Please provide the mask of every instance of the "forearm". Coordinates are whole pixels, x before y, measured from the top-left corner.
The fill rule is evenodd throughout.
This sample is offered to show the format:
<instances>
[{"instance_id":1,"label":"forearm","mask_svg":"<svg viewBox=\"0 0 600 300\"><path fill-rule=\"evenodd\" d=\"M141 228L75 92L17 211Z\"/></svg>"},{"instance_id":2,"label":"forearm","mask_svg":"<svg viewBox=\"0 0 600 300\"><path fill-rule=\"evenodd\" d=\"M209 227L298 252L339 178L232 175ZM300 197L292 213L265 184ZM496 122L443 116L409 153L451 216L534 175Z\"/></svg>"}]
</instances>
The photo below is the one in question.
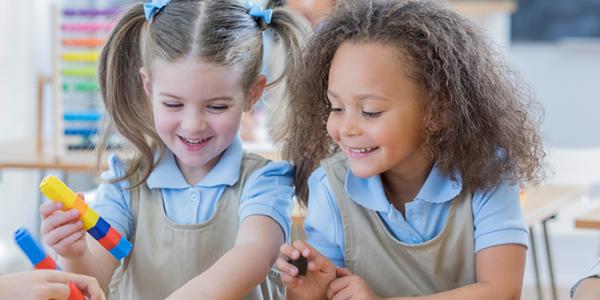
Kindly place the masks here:
<instances>
[{"instance_id":1,"label":"forearm","mask_svg":"<svg viewBox=\"0 0 600 300\"><path fill-rule=\"evenodd\" d=\"M192 298L213 299L239 299L247 294L265 279L267 274L275 260L277 252L258 242L251 242L238 245L224 255L212 266L207 270L187 283L170 296L168 299L188 299Z\"/></svg>"},{"instance_id":2,"label":"forearm","mask_svg":"<svg viewBox=\"0 0 600 300\"><path fill-rule=\"evenodd\" d=\"M469 285L459 288L439 293L424 296L412 297L402 297L386 298L390 300L472 300L482 299L497 300L516 300L520 299L521 291L517 289L513 290L502 290L494 288L492 284L484 282Z\"/></svg>"},{"instance_id":3,"label":"forearm","mask_svg":"<svg viewBox=\"0 0 600 300\"><path fill-rule=\"evenodd\" d=\"M120 262L115 259L103 248L94 240L88 237L86 242L89 250L85 252L81 257L77 258L66 259L61 257L58 258L58 264L66 271L91 276L96 278L101 287L104 291L108 290L108 286L115 270Z\"/></svg>"}]
</instances>

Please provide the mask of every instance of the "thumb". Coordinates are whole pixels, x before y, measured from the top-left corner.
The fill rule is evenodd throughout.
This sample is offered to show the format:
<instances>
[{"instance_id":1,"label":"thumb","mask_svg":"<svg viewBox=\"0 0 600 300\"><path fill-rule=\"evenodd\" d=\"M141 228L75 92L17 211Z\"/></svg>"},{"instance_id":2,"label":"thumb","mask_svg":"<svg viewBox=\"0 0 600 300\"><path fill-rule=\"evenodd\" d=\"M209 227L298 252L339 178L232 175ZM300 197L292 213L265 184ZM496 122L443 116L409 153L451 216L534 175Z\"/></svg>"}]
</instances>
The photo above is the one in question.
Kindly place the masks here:
<instances>
[{"instance_id":1,"label":"thumb","mask_svg":"<svg viewBox=\"0 0 600 300\"><path fill-rule=\"evenodd\" d=\"M354 274L347 268L336 268L336 275L339 279L341 277L350 276Z\"/></svg>"}]
</instances>

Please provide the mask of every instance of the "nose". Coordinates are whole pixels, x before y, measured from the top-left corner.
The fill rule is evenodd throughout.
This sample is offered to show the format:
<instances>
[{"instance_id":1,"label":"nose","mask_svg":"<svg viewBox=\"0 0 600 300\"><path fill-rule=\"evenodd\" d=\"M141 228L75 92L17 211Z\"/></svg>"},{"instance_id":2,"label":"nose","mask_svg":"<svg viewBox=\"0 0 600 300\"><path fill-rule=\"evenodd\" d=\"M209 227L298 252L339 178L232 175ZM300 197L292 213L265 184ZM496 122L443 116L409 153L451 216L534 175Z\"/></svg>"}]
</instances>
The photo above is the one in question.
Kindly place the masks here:
<instances>
[{"instance_id":1,"label":"nose","mask_svg":"<svg viewBox=\"0 0 600 300\"><path fill-rule=\"evenodd\" d=\"M190 113L185 116L181 123L181 128L187 132L198 132L202 131L206 129L207 125L205 118L200 114L194 113Z\"/></svg>"},{"instance_id":2,"label":"nose","mask_svg":"<svg viewBox=\"0 0 600 300\"><path fill-rule=\"evenodd\" d=\"M361 131L357 121L350 113L347 113L340 117L341 118L340 123L340 128L339 128L341 136L353 136L360 135Z\"/></svg>"}]
</instances>

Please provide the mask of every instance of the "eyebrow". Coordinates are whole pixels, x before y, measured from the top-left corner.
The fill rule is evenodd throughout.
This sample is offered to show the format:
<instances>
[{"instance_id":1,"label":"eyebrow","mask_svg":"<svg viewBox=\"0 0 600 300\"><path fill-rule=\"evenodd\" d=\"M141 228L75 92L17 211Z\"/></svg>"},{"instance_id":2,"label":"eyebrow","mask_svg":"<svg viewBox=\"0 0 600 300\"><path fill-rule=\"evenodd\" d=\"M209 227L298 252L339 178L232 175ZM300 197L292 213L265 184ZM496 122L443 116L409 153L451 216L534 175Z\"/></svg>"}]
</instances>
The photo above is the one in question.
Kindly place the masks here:
<instances>
[{"instance_id":1,"label":"eyebrow","mask_svg":"<svg viewBox=\"0 0 600 300\"><path fill-rule=\"evenodd\" d=\"M217 97L213 97L206 99L203 100L206 101L214 101L219 100L232 101L234 100L233 97L229 96L215 96ZM162 92L158 94L160 95L174 98L175 99L181 100L183 98L176 95L168 93Z\"/></svg>"},{"instance_id":2,"label":"eyebrow","mask_svg":"<svg viewBox=\"0 0 600 300\"><path fill-rule=\"evenodd\" d=\"M362 100L372 99L377 100L390 101L390 99L372 94L360 94L354 97L357 98L355 99ZM334 92L328 89L327 94L330 96L334 98L339 99L339 96Z\"/></svg>"}]
</instances>

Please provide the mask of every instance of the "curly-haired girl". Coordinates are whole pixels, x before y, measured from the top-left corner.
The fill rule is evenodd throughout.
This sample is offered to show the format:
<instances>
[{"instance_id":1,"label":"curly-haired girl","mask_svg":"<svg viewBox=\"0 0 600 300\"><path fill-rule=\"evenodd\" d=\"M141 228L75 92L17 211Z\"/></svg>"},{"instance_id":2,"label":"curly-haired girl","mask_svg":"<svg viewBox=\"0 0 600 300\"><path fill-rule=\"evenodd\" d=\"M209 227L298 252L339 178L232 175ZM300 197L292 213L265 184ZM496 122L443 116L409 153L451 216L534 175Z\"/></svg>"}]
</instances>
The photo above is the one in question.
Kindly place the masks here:
<instances>
[{"instance_id":1,"label":"curly-haired girl","mask_svg":"<svg viewBox=\"0 0 600 300\"><path fill-rule=\"evenodd\" d=\"M277 264L288 287L288 298L317 299L327 297L337 299L421 296L426 299L518 299L521 291L528 235L519 202L519 187L528 182L537 183L543 176L540 166L544 155L530 96L515 75L508 69L490 44L469 21L450 10L430 1L365 0L339 2L331 17L322 23L308 47L305 66L298 82L293 84L287 127L285 156L296 165L296 193L308 205L305 226L307 241L282 246ZM308 258L308 273L304 277L287 259Z\"/></svg>"}]
</instances>

